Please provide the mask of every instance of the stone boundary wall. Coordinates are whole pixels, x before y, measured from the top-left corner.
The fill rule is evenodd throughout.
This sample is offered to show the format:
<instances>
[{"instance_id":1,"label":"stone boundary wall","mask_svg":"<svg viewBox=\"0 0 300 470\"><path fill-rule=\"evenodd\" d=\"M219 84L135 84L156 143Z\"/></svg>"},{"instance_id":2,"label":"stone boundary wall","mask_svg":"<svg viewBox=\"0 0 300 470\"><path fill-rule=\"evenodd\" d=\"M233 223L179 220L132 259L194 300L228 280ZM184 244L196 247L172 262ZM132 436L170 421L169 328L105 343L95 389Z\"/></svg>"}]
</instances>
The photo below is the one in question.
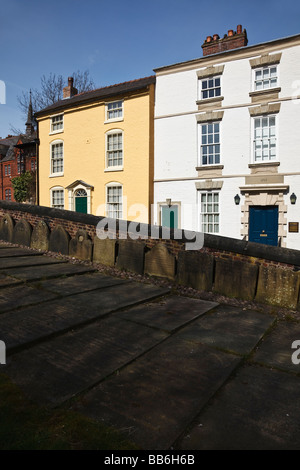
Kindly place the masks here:
<instances>
[{"instance_id":1,"label":"stone boundary wall","mask_svg":"<svg viewBox=\"0 0 300 470\"><path fill-rule=\"evenodd\" d=\"M161 227L108 219L116 228L116 238L99 239L96 234L97 224L105 218L70 211L5 201L0 201L0 240L16 243L45 251L53 251L80 259L115 267L120 269L169 279L179 284L203 291L214 292L239 299L271 304L295 310L298 306L300 271L300 251L285 248L268 246L210 234L199 234L178 230L171 230L168 237L164 239ZM197 234L203 241L202 249L186 250L186 243L191 243L192 237L196 240ZM133 231L138 238L139 231L149 236L131 240Z\"/></svg>"}]
</instances>

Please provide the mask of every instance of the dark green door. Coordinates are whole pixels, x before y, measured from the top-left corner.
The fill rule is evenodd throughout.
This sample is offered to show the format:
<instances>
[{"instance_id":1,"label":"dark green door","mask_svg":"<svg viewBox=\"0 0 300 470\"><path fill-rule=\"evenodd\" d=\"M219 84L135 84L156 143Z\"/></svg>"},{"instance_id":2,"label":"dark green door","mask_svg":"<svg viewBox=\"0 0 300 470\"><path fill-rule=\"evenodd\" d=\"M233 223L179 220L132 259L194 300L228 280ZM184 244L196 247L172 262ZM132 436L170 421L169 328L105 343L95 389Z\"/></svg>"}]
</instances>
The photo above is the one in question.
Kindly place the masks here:
<instances>
[{"instance_id":1,"label":"dark green door","mask_svg":"<svg viewBox=\"0 0 300 470\"><path fill-rule=\"evenodd\" d=\"M75 211L78 212L87 214L87 195L86 191L81 189L81 190L76 191L75 196Z\"/></svg>"}]
</instances>

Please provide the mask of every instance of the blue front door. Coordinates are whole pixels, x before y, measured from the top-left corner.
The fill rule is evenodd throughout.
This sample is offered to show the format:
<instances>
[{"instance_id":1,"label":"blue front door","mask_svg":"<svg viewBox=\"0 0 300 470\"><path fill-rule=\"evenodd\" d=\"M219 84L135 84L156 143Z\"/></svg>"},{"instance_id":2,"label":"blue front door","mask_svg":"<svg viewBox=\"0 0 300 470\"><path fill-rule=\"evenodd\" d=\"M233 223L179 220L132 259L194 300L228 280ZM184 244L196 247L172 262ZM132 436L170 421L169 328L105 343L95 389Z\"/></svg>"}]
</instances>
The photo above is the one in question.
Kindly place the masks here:
<instances>
[{"instance_id":1,"label":"blue front door","mask_svg":"<svg viewBox=\"0 0 300 470\"><path fill-rule=\"evenodd\" d=\"M278 244L278 206L250 206L249 221L249 241L270 245L277 246Z\"/></svg>"}]
</instances>

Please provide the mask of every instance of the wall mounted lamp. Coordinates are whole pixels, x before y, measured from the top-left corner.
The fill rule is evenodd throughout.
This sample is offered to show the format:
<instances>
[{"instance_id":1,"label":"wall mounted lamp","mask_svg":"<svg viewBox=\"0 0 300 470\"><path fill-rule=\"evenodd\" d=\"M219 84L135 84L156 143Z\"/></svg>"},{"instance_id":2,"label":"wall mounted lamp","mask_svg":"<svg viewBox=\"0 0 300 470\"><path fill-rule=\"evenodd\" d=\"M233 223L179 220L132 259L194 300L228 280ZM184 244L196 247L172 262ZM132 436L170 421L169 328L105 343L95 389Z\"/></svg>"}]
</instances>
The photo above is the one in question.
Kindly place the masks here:
<instances>
[{"instance_id":1,"label":"wall mounted lamp","mask_svg":"<svg viewBox=\"0 0 300 470\"><path fill-rule=\"evenodd\" d=\"M171 198L167 198L166 201L166 202L169 208L170 206L171 208L172 203L171 202Z\"/></svg>"},{"instance_id":2,"label":"wall mounted lamp","mask_svg":"<svg viewBox=\"0 0 300 470\"><path fill-rule=\"evenodd\" d=\"M236 205L239 205L240 201L240 197L239 194L236 194L234 197L234 201Z\"/></svg>"},{"instance_id":3,"label":"wall mounted lamp","mask_svg":"<svg viewBox=\"0 0 300 470\"><path fill-rule=\"evenodd\" d=\"M297 197L293 192L290 197L290 200L291 204L295 204L296 202Z\"/></svg>"}]
</instances>

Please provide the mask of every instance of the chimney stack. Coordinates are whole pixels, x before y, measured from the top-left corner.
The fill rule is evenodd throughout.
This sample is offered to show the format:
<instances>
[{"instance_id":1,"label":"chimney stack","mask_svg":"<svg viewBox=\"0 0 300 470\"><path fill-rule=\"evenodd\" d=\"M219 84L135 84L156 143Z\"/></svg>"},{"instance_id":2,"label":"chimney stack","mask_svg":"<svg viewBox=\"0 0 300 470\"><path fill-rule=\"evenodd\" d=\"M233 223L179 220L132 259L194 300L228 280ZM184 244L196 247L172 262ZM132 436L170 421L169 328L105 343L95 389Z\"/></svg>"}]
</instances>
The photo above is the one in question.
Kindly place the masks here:
<instances>
[{"instance_id":1,"label":"chimney stack","mask_svg":"<svg viewBox=\"0 0 300 470\"><path fill-rule=\"evenodd\" d=\"M232 30L228 30L228 35L225 34L221 40L218 34L214 34L213 36L207 36L207 37L202 46L203 52L203 56L206 56L218 53L243 47L247 46L248 42L246 30L242 30L242 25L237 25L237 31Z\"/></svg>"},{"instance_id":2,"label":"chimney stack","mask_svg":"<svg viewBox=\"0 0 300 470\"><path fill-rule=\"evenodd\" d=\"M77 94L78 94L78 90L77 89L73 87L73 77L68 77L68 86L64 87L63 90L63 99L68 99Z\"/></svg>"}]
</instances>

